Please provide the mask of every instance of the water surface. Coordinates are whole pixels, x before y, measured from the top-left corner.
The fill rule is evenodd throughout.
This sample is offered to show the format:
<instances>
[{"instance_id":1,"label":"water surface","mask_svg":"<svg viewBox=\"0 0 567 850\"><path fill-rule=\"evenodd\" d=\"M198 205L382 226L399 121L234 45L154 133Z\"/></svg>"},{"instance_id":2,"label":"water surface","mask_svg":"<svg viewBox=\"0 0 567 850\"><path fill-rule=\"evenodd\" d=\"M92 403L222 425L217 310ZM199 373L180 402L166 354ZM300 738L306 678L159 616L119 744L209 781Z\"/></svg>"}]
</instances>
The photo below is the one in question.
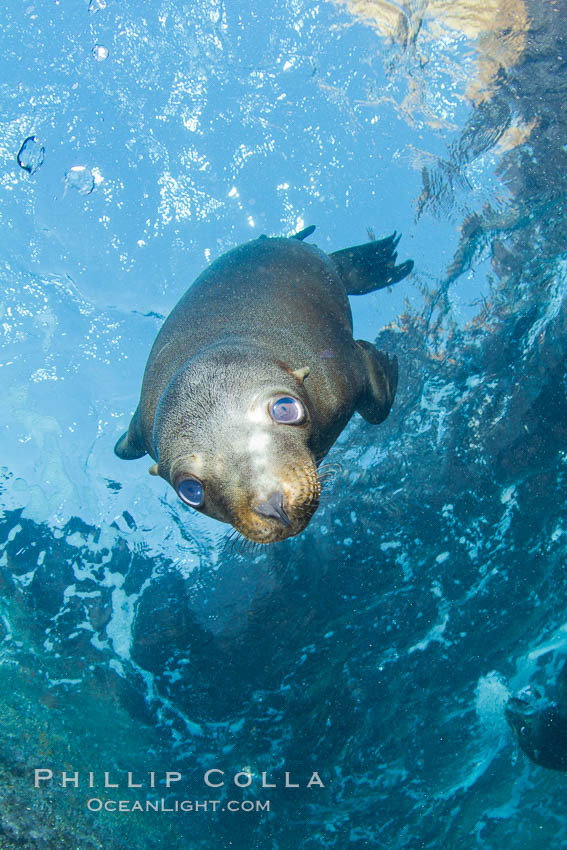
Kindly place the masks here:
<instances>
[{"instance_id":1,"label":"water surface","mask_svg":"<svg viewBox=\"0 0 567 850\"><path fill-rule=\"evenodd\" d=\"M566 242L565 224L567 50L564 1L424 2L273 0L266 9L239 2L59 2L23 6L8 0L2 20L0 174L2 321L3 500L0 835L5 848L363 848L559 848L565 845L564 778L527 761L506 726L502 709L509 691L554 677L565 652ZM136 404L147 353L164 316L207 263L232 246L262 234L288 234L313 222L319 247L331 251L364 241L369 226L378 236L401 230L400 258L414 257L416 272L393 289L352 300L356 333L400 358L400 389L392 415L377 429L355 417L330 455L342 468L304 534L253 554L226 546L226 528L185 510L164 483L146 475L146 462L121 464L111 451ZM224 812L88 812L92 799L221 799ZM270 811L229 813L226 802L270 799ZM225 771L228 784L211 795L201 777L210 767ZM143 788L101 788L105 770L125 784L128 770ZM55 781L33 788L33 769L53 770ZM79 788L61 787L61 771L79 772ZM239 790L230 778L242 771L254 776L251 787ZM165 770L184 774L179 787L164 788ZM315 770L326 786L304 787ZM260 788L263 770L278 787ZM286 770L299 789L282 787Z\"/></svg>"}]
</instances>

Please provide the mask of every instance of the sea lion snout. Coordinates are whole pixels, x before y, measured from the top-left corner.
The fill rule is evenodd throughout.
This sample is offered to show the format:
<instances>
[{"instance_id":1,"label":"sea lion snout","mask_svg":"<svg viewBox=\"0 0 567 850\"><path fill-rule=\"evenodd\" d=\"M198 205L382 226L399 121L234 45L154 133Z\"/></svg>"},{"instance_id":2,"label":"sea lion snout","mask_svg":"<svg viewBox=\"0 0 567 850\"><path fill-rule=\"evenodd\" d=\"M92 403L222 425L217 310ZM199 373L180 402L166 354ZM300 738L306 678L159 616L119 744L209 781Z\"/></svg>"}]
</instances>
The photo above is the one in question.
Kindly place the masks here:
<instances>
[{"instance_id":1,"label":"sea lion snout","mask_svg":"<svg viewBox=\"0 0 567 850\"><path fill-rule=\"evenodd\" d=\"M179 497L186 505L232 525L245 537L258 543L270 543L294 536L304 529L318 506L321 489L321 483L314 459L308 454L298 452L294 460L289 463L292 447L287 443L284 455L288 463L281 464L278 460L277 442L268 441L260 457L255 451L214 457L204 452L182 453L169 464L163 462L162 473L170 482Z\"/></svg>"},{"instance_id":2,"label":"sea lion snout","mask_svg":"<svg viewBox=\"0 0 567 850\"><path fill-rule=\"evenodd\" d=\"M235 499L233 506L234 513L230 521L244 536L258 543L270 543L297 535L305 528L318 506L321 489L321 484L315 463L311 458L302 462L298 461L281 468L278 475L271 483L271 487L266 488L266 482L251 476L240 492L241 498Z\"/></svg>"}]
</instances>

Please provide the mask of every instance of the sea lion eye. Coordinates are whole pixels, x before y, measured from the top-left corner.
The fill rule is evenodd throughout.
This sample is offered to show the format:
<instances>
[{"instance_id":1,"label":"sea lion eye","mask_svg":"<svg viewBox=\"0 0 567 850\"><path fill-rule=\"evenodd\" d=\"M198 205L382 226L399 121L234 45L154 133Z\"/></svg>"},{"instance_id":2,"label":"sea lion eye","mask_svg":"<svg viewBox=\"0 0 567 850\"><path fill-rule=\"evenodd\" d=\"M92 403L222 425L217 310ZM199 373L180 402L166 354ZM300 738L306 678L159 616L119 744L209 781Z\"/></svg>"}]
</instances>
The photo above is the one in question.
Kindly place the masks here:
<instances>
[{"instance_id":1,"label":"sea lion eye","mask_svg":"<svg viewBox=\"0 0 567 850\"><path fill-rule=\"evenodd\" d=\"M176 491L179 498L186 504L194 508L198 508L202 506L204 501L204 491L203 486L197 478L193 477L189 477L180 481L176 486Z\"/></svg>"},{"instance_id":2,"label":"sea lion eye","mask_svg":"<svg viewBox=\"0 0 567 850\"><path fill-rule=\"evenodd\" d=\"M303 405L299 400L289 396L281 396L270 403L269 408L270 415L275 422L294 425L302 423L305 418L305 410Z\"/></svg>"}]
</instances>

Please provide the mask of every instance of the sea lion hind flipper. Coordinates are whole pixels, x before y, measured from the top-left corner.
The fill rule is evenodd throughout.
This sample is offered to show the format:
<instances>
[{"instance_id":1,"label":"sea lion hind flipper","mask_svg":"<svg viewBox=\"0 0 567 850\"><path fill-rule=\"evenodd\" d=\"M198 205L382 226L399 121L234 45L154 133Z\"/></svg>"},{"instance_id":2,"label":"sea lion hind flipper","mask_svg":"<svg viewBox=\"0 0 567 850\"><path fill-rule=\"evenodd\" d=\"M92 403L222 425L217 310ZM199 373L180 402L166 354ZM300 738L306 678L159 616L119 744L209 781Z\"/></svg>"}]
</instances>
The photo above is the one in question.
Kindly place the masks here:
<instances>
[{"instance_id":1,"label":"sea lion hind flipper","mask_svg":"<svg viewBox=\"0 0 567 850\"><path fill-rule=\"evenodd\" d=\"M365 386L356 406L357 411L368 423L377 424L383 422L387 417L394 401L398 380L398 362L396 356L390 357L386 354L376 349L374 345L364 340L357 340L356 344L360 350L366 375Z\"/></svg>"},{"instance_id":2,"label":"sea lion hind flipper","mask_svg":"<svg viewBox=\"0 0 567 850\"><path fill-rule=\"evenodd\" d=\"M139 411L137 410L133 416L128 429L119 439L115 445L114 452L120 459L127 460L139 459L147 453L143 441L139 424Z\"/></svg>"},{"instance_id":3,"label":"sea lion hind flipper","mask_svg":"<svg viewBox=\"0 0 567 850\"><path fill-rule=\"evenodd\" d=\"M401 236L394 233L390 236L381 240L374 240L364 244L334 252L329 255L334 262L348 295L359 295L368 293L394 284L408 275L413 268L414 264L412 260L408 260L396 267L397 254L395 250Z\"/></svg>"}]
</instances>

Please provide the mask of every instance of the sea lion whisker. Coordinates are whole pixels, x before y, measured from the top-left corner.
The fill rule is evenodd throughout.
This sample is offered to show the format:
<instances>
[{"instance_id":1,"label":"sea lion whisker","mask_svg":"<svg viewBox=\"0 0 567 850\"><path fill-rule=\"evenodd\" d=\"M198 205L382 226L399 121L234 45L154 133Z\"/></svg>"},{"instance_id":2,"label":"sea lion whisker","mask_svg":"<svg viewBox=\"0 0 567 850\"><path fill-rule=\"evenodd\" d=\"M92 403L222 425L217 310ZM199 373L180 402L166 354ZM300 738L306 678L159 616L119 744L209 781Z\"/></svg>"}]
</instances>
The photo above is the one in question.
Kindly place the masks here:
<instances>
[{"instance_id":1,"label":"sea lion whisker","mask_svg":"<svg viewBox=\"0 0 567 850\"><path fill-rule=\"evenodd\" d=\"M320 475L318 480L322 483L326 481L332 480L336 480L337 474L329 471L330 472L325 472Z\"/></svg>"},{"instance_id":2,"label":"sea lion whisker","mask_svg":"<svg viewBox=\"0 0 567 850\"><path fill-rule=\"evenodd\" d=\"M232 556L237 548L237 546L239 537L238 536L238 532L234 533L236 534L231 534L229 535L230 547L230 552Z\"/></svg>"},{"instance_id":3,"label":"sea lion whisker","mask_svg":"<svg viewBox=\"0 0 567 850\"><path fill-rule=\"evenodd\" d=\"M317 499L317 501L313 501L304 505L300 505L295 509L294 514L300 515L313 514L317 507L320 503L320 499Z\"/></svg>"},{"instance_id":4,"label":"sea lion whisker","mask_svg":"<svg viewBox=\"0 0 567 850\"><path fill-rule=\"evenodd\" d=\"M233 528L229 535L231 556L235 554L242 556L246 554L249 542L251 541L235 528Z\"/></svg>"},{"instance_id":5,"label":"sea lion whisker","mask_svg":"<svg viewBox=\"0 0 567 850\"><path fill-rule=\"evenodd\" d=\"M322 482L321 491L320 489L319 498L323 494L327 495L335 489L331 486L335 483L333 479L329 479Z\"/></svg>"},{"instance_id":6,"label":"sea lion whisker","mask_svg":"<svg viewBox=\"0 0 567 850\"><path fill-rule=\"evenodd\" d=\"M238 539L236 548L238 554L242 557L247 556L250 542L245 536L241 535Z\"/></svg>"},{"instance_id":7,"label":"sea lion whisker","mask_svg":"<svg viewBox=\"0 0 567 850\"><path fill-rule=\"evenodd\" d=\"M240 551L243 556L248 556L251 548L254 542L249 538L241 534L239 539L240 547Z\"/></svg>"},{"instance_id":8,"label":"sea lion whisker","mask_svg":"<svg viewBox=\"0 0 567 850\"><path fill-rule=\"evenodd\" d=\"M257 549L261 544L257 541L253 540L239 532L238 533L238 544L240 549L240 553L242 556L253 557L256 553Z\"/></svg>"},{"instance_id":9,"label":"sea lion whisker","mask_svg":"<svg viewBox=\"0 0 567 850\"><path fill-rule=\"evenodd\" d=\"M338 476L338 474L333 472L328 471L330 472L325 472L321 474L318 478L319 482L324 482L330 480L336 480Z\"/></svg>"},{"instance_id":10,"label":"sea lion whisker","mask_svg":"<svg viewBox=\"0 0 567 850\"><path fill-rule=\"evenodd\" d=\"M324 474L330 473L336 475L342 472L342 466L339 464L330 463L328 464L324 464L318 467L317 473L319 477Z\"/></svg>"}]
</instances>

